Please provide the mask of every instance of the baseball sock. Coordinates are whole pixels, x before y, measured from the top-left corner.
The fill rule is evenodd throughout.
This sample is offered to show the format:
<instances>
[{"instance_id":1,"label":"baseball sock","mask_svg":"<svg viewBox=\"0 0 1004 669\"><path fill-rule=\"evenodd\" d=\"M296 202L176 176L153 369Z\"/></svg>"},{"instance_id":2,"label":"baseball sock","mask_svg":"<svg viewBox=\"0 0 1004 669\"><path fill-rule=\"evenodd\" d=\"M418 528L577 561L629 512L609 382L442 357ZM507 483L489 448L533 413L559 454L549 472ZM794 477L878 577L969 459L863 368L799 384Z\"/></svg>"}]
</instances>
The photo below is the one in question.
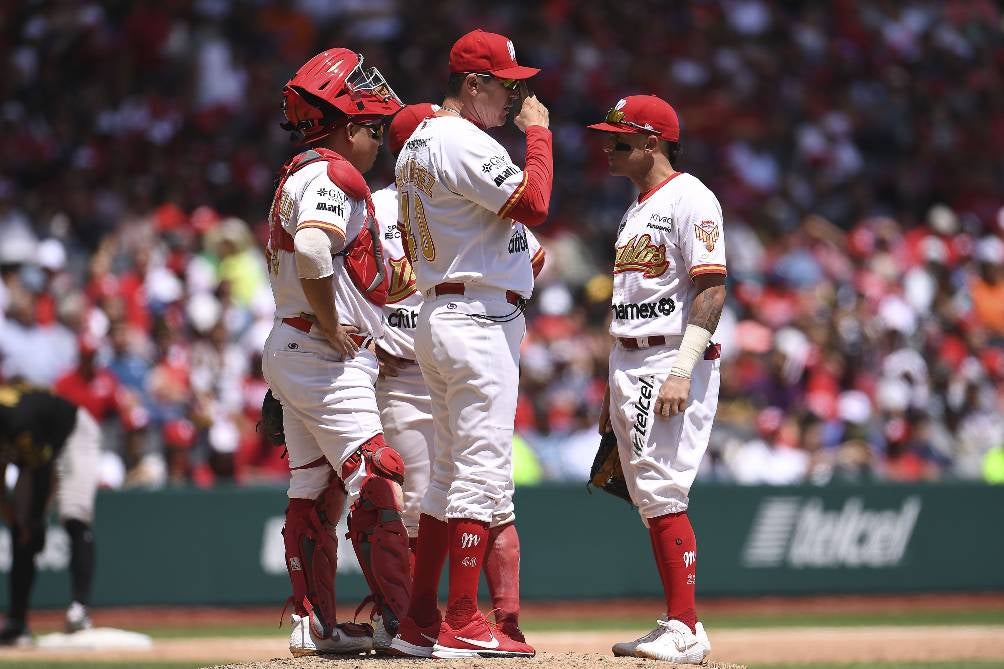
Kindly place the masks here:
<instances>
[{"instance_id":1,"label":"baseball sock","mask_svg":"<svg viewBox=\"0 0 1004 669\"><path fill-rule=\"evenodd\" d=\"M417 545L417 536L415 537L409 537L409 564L412 581L414 582Z\"/></svg>"},{"instance_id":2,"label":"baseball sock","mask_svg":"<svg viewBox=\"0 0 1004 669\"><path fill-rule=\"evenodd\" d=\"M685 511L649 519L649 531L658 568L665 593L668 618L681 621L694 631L697 620L695 601L696 563L696 538L687 513Z\"/></svg>"},{"instance_id":3,"label":"baseball sock","mask_svg":"<svg viewBox=\"0 0 1004 669\"><path fill-rule=\"evenodd\" d=\"M477 595L480 577L487 549L489 531L487 522L463 518L452 518L448 520L449 548L449 589L446 621L451 627L456 628L466 625L477 611Z\"/></svg>"},{"instance_id":4,"label":"baseball sock","mask_svg":"<svg viewBox=\"0 0 1004 669\"><path fill-rule=\"evenodd\" d=\"M94 569L94 545L92 529L88 524L76 519L69 519L64 523L64 527L69 535L71 542L71 561L70 565L72 597L74 601L78 602L85 606L89 606Z\"/></svg>"},{"instance_id":5,"label":"baseball sock","mask_svg":"<svg viewBox=\"0 0 1004 669\"><path fill-rule=\"evenodd\" d=\"M438 593L440 578L449 547L448 524L426 514L420 514L419 533L415 549L414 576L411 599L407 615L419 625L424 627L435 623L438 609Z\"/></svg>"},{"instance_id":6,"label":"baseball sock","mask_svg":"<svg viewBox=\"0 0 1004 669\"><path fill-rule=\"evenodd\" d=\"M519 568L520 564L520 541L514 523L489 529L488 548L485 558L484 570L492 600L492 608L498 610L497 619L501 622L510 622L518 627L520 600Z\"/></svg>"}]
</instances>

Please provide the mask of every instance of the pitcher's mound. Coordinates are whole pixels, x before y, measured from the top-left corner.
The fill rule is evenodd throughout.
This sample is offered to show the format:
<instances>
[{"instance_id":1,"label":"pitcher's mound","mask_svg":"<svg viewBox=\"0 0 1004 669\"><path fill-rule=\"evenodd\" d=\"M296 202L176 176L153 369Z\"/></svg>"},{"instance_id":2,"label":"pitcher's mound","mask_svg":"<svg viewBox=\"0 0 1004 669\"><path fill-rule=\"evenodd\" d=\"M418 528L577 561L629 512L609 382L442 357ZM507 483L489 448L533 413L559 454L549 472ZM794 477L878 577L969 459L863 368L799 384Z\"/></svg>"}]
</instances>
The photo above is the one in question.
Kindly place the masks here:
<instances>
[{"instance_id":1,"label":"pitcher's mound","mask_svg":"<svg viewBox=\"0 0 1004 669\"><path fill-rule=\"evenodd\" d=\"M532 666L536 669L641 669L654 669L653 661L636 658L614 657L607 655L576 653L557 653L543 652L530 659L519 659L519 666ZM338 667L357 668L369 660L361 656L326 656L318 657L285 658L248 663L219 665L211 669L334 669ZM380 666L388 668L394 666L411 669L431 668L440 669L492 669L508 663L495 659L479 659L453 660L394 658L383 657ZM709 662L701 666L705 669L745 669L742 665ZM665 662L658 662L659 669L697 669L696 665L681 665Z\"/></svg>"},{"instance_id":2,"label":"pitcher's mound","mask_svg":"<svg viewBox=\"0 0 1004 669\"><path fill-rule=\"evenodd\" d=\"M41 649L56 650L91 650L95 651L110 650L144 650L152 648L153 644L151 638L145 634L112 628L102 627L84 630L70 634L54 633L39 636L36 641L36 646Z\"/></svg>"}]
</instances>

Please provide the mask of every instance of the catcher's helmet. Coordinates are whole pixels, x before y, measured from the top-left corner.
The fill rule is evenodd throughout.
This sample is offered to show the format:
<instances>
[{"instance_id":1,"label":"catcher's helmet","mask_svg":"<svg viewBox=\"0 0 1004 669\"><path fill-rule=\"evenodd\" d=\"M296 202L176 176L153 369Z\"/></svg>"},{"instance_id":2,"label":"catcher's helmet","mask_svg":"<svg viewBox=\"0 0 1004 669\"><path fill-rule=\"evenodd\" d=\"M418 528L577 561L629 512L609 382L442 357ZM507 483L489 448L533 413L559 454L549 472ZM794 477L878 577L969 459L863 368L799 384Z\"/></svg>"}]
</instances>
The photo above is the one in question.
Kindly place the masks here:
<instances>
[{"instance_id":1,"label":"catcher's helmet","mask_svg":"<svg viewBox=\"0 0 1004 669\"><path fill-rule=\"evenodd\" d=\"M363 69L363 56L345 48L334 48L321 52L306 62L285 85L283 91L283 113L287 121L281 127L298 134L303 141L311 142L325 137L345 121L374 119L394 115L403 105L377 68Z\"/></svg>"}]
</instances>

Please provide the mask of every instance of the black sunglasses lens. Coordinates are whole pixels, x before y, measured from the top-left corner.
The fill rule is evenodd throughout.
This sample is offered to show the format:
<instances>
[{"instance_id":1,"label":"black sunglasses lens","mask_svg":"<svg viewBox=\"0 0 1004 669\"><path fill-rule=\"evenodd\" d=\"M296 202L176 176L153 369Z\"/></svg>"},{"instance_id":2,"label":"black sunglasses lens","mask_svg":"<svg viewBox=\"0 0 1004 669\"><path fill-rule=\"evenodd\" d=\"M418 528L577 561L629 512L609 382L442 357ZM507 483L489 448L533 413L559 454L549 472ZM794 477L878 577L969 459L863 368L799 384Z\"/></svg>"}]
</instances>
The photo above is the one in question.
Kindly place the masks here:
<instances>
[{"instance_id":1,"label":"black sunglasses lens","mask_svg":"<svg viewBox=\"0 0 1004 669\"><path fill-rule=\"evenodd\" d=\"M613 146L614 151L626 152L631 151L633 147L629 144L619 141L617 141Z\"/></svg>"}]
</instances>

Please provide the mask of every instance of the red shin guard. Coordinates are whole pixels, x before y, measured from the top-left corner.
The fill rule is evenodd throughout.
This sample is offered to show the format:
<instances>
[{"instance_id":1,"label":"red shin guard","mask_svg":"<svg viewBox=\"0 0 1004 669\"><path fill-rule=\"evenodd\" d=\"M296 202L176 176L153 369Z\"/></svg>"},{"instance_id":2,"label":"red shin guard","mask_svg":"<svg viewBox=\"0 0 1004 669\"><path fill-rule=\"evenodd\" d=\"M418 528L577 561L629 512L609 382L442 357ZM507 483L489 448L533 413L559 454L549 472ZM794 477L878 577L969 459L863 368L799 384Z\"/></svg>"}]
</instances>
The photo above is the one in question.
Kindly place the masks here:
<instances>
[{"instance_id":1,"label":"red shin guard","mask_svg":"<svg viewBox=\"0 0 1004 669\"><path fill-rule=\"evenodd\" d=\"M382 435L377 435L359 447L358 459L365 462L367 474L361 485L359 496L350 511L348 521L349 534L362 571L377 603L377 609L386 620L393 620L387 629L396 629L397 622L403 615L409 604L411 590L410 557L407 532L401 518L402 498L400 483L403 479L404 466L398 453L384 444Z\"/></svg>"},{"instance_id":2,"label":"red shin guard","mask_svg":"<svg viewBox=\"0 0 1004 669\"><path fill-rule=\"evenodd\" d=\"M419 626L429 626L438 619L438 592L441 573L449 548L449 537L447 523L425 514L421 514L419 524L419 534L415 548L415 561L412 594L408 614Z\"/></svg>"},{"instance_id":3,"label":"red shin guard","mask_svg":"<svg viewBox=\"0 0 1004 669\"><path fill-rule=\"evenodd\" d=\"M334 526L323 522L318 513L318 503L314 500L294 498L289 500L283 532L287 567L293 592L292 596L295 612L304 617L312 610L323 629L323 636L327 636L336 623L335 591L334 583L337 560L337 541Z\"/></svg>"},{"instance_id":4,"label":"red shin guard","mask_svg":"<svg viewBox=\"0 0 1004 669\"><path fill-rule=\"evenodd\" d=\"M517 625L520 605L520 585L519 580L520 558L520 539L513 522L502 526L491 528L489 532L488 549L485 557L484 570L492 600L492 608L499 610L495 617L500 621L505 620Z\"/></svg>"},{"instance_id":5,"label":"red shin guard","mask_svg":"<svg viewBox=\"0 0 1004 669\"><path fill-rule=\"evenodd\" d=\"M461 518L450 518L448 522L449 546L449 590L446 620L451 627L457 628L465 626L477 610L477 593L482 568L487 548L489 531L487 522Z\"/></svg>"},{"instance_id":6,"label":"red shin guard","mask_svg":"<svg viewBox=\"0 0 1004 669\"><path fill-rule=\"evenodd\" d=\"M658 568L665 593L668 618L678 620L689 626L693 632L697 621L695 602L696 564L696 538L686 511L649 519L649 531Z\"/></svg>"}]
</instances>

